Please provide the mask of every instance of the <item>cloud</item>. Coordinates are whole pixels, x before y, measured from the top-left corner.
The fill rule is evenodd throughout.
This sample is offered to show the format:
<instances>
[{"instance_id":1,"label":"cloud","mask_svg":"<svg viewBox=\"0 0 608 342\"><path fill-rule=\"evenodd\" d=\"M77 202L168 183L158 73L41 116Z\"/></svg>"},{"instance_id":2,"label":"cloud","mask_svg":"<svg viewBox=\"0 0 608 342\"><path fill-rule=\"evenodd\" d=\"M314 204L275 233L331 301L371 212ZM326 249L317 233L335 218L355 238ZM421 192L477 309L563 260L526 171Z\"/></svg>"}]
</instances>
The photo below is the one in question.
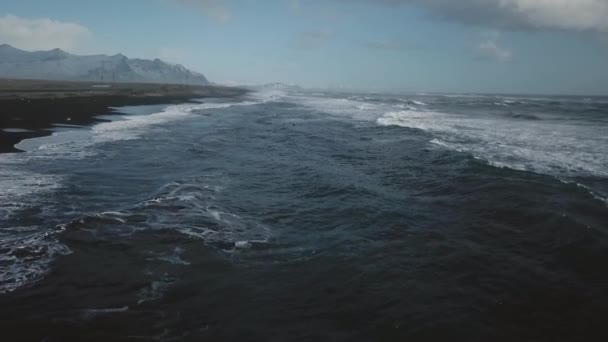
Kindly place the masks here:
<instances>
[{"instance_id":1,"label":"cloud","mask_svg":"<svg viewBox=\"0 0 608 342\"><path fill-rule=\"evenodd\" d=\"M226 22L230 19L231 15L229 10L226 5L224 0L170 0L180 5L185 6L196 9L196 10L209 17L222 23Z\"/></svg>"},{"instance_id":2,"label":"cloud","mask_svg":"<svg viewBox=\"0 0 608 342\"><path fill-rule=\"evenodd\" d=\"M302 32L292 37L290 44L289 44L291 48L302 50L312 50L320 48L333 38L335 36L331 30L320 30L314 31Z\"/></svg>"},{"instance_id":3,"label":"cloud","mask_svg":"<svg viewBox=\"0 0 608 342\"><path fill-rule=\"evenodd\" d=\"M407 5L413 5L428 10L432 17L459 22L470 25L476 25L494 28L521 30L562 30L585 31L608 33L608 0L461 0L457 1L453 0L357 0L361 2L390 6ZM345 4L347 0L342 0Z\"/></svg>"},{"instance_id":4,"label":"cloud","mask_svg":"<svg viewBox=\"0 0 608 342\"><path fill-rule=\"evenodd\" d=\"M91 32L85 27L77 23L63 22L53 20L45 18L37 19L22 18L8 14L10 15L0 16L0 43L6 43L25 50L47 50L57 48L73 51L91 37Z\"/></svg>"},{"instance_id":5,"label":"cloud","mask_svg":"<svg viewBox=\"0 0 608 342\"><path fill-rule=\"evenodd\" d=\"M486 37L477 47L476 52L476 58L480 60L486 60L493 61L501 63L506 63L512 61L512 51L504 48L500 47L498 41L500 37L499 34L491 34Z\"/></svg>"}]
</instances>

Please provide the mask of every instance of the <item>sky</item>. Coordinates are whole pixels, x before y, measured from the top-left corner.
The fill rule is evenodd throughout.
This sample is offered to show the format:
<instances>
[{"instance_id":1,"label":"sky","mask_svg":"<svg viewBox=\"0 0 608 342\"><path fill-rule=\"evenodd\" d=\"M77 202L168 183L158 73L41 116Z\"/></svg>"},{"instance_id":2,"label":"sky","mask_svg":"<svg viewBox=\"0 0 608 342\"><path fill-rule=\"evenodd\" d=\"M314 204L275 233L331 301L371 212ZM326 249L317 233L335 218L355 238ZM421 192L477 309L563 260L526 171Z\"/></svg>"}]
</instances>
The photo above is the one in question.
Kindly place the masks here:
<instances>
[{"instance_id":1,"label":"sky","mask_svg":"<svg viewBox=\"0 0 608 342\"><path fill-rule=\"evenodd\" d=\"M310 87L362 90L411 92L573 94L608 95L608 0L268 0L115 0L93 1L71 0L2 0L0 7L0 41L26 50L44 50L59 48L78 54L124 54L130 57L159 58L203 73L213 82L232 85L280 82Z\"/></svg>"}]
</instances>

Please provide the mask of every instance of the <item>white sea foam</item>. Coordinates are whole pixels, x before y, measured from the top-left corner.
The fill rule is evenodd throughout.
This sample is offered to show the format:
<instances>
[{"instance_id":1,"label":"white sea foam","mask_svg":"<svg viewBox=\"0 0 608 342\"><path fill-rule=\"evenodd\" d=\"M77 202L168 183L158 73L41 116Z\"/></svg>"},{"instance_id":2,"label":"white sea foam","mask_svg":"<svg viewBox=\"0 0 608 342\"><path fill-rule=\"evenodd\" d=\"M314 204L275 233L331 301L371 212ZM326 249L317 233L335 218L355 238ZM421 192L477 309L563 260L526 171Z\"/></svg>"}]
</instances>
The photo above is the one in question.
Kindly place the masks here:
<instances>
[{"instance_id":1,"label":"white sea foam","mask_svg":"<svg viewBox=\"0 0 608 342\"><path fill-rule=\"evenodd\" d=\"M209 244L218 244L225 248L229 246L234 249L244 248L244 242L267 244L272 235L270 228L257 222L222 209L213 205L216 192L220 192L223 188L217 185L211 186L204 184L199 180L194 183L188 183L172 182L159 189L162 194L150 200L144 201L140 209L144 215L149 212L154 213L162 212L163 223L160 227L165 227L174 220L180 223L175 225L176 231L189 236L200 239ZM209 225L189 224L183 221L183 216L192 217L199 217L201 222L209 222Z\"/></svg>"},{"instance_id":2,"label":"white sea foam","mask_svg":"<svg viewBox=\"0 0 608 342\"><path fill-rule=\"evenodd\" d=\"M118 117L112 117L112 121L101 123L93 126L91 130L79 128L71 130L56 132L49 136L24 140L15 146L22 150L36 153L30 158L56 158L81 159L85 157L95 155L95 150L90 148L94 144L116 141L137 139L147 132L150 127L188 118L200 111L227 108L233 106L242 106L251 105L275 99L275 95L256 95L254 101L221 103L217 102L171 105L156 113L146 114L141 114L141 109L136 106L115 109L126 113L137 114ZM157 108L160 106L141 106L145 108Z\"/></svg>"},{"instance_id":3,"label":"white sea foam","mask_svg":"<svg viewBox=\"0 0 608 342\"><path fill-rule=\"evenodd\" d=\"M191 117L196 111L225 108L237 105L249 105L256 102L242 102L240 103L212 103L190 104L170 105L161 112L152 114L125 116L123 120L119 120L98 124L93 127L93 134L92 142L97 143L122 140L131 140L136 139L146 132L150 126L158 125Z\"/></svg>"},{"instance_id":4,"label":"white sea foam","mask_svg":"<svg viewBox=\"0 0 608 342\"><path fill-rule=\"evenodd\" d=\"M137 139L153 126L190 117L201 111L224 108L237 105L250 105L275 99L276 95L266 96L247 102L181 104L169 106L157 113L142 115L140 110L134 107L130 109L131 115L114 117L115 121L105 122L86 129L76 127L56 132L49 136L25 140L16 146L28 153L4 155L0 156L0 231L0 293L11 291L26 284L41 279L47 271L49 263L56 257L70 252L68 248L57 241L53 236L54 232L49 233L48 227L20 227L18 234L3 225L1 221L10 220L19 210L35 207L42 211L49 210L50 206L43 203L46 194L61 188L64 175L56 171L51 174L40 173L32 171L32 166L39 162L47 164L51 160L55 166L63 160L76 160L96 155L95 144L106 142ZM127 219L116 212L107 212L99 216L124 224Z\"/></svg>"},{"instance_id":5,"label":"white sea foam","mask_svg":"<svg viewBox=\"0 0 608 342\"><path fill-rule=\"evenodd\" d=\"M281 100L287 96L287 92L285 90L277 89L264 89L253 93L249 95L255 102L259 102L263 103Z\"/></svg>"},{"instance_id":6,"label":"white sea foam","mask_svg":"<svg viewBox=\"0 0 608 342\"><path fill-rule=\"evenodd\" d=\"M420 129L431 133L436 137L430 142L443 147L468 153L492 163L516 169L539 172L559 176L586 175L604 177L608 176L608 144L603 127L580 124L572 122L543 120L539 121L509 120L490 116L483 117L451 114L429 111L398 111L386 113L383 117L377 119L378 124L387 126L392 125Z\"/></svg>"},{"instance_id":7,"label":"white sea foam","mask_svg":"<svg viewBox=\"0 0 608 342\"><path fill-rule=\"evenodd\" d=\"M5 167L4 169L0 170L0 194L0 205L11 203L16 204L34 194L40 194L54 190L57 188L62 177L53 175L46 175L25 170L18 170Z\"/></svg>"},{"instance_id":8,"label":"white sea foam","mask_svg":"<svg viewBox=\"0 0 608 342\"><path fill-rule=\"evenodd\" d=\"M91 136L91 132L87 129L78 128L74 130L55 132L52 135L24 140L14 147L24 151L31 152L26 154L28 159L33 160L52 160L63 159L68 160L81 159L95 154L95 152L87 148L90 144Z\"/></svg>"},{"instance_id":9,"label":"white sea foam","mask_svg":"<svg viewBox=\"0 0 608 342\"><path fill-rule=\"evenodd\" d=\"M216 222L220 225L221 229L217 230L211 230L198 228L188 227L180 228L180 232L189 235L196 236L201 232L204 240L209 243L220 242L224 243L228 242L233 244L235 248L240 249L246 248L250 242L267 243L272 235L271 230L267 227L256 222L252 222L236 214L226 212L213 208L207 208L201 213Z\"/></svg>"},{"instance_id":10,"label":"white sea foam","mask_svg":"<svg viewBox=\"0 0 608 342\"><path fill-rule=\"evenodd\" d=\"M57 256L72 253L67 247L56 240L52 233L45 232L41 232L39 227L14 227L10 229L3 228L0 234L0 273L0 294L10 292L29 283L37 281L44 277L48 270L49 263Z\"/></svg>"},{"instance_id":11,"label":"white sea foam","mask_svg":"<svg viewBox=\"0 0 608 342\"><path fill-rule=\"evenodd\" d=\"M418 106L427 106L427 104L421 101L415 100L405 100L405 102L411 103Z\"/></svg>"},{"instance_id":12,"label":"white sea foam","mask_svg":"<svg viewBox=\"0 0 608 342\"><path fill-rule=\"evenodd\" d=\"M601 125L591 125L584 120L565 120L558 116L542 113L542 120L520 120L525 117L536 118L536 113L528 115L523 114L514 119L512 115L454 114L433 110L433 103L408 100L404 104L390 105L383 103L370 104L360 101L363 96L352 96L348 99L307 96L289 98L294 102L330 115L349 117L358 120L375 120L379 125L388 126L392 125L423 130L433 135L432 143L437 146L471 154L475 157L497 166L530 171L559 176L608 176L608 136L605 132L606 127ZM479 98L504 107L522 104L532 101L556 101L552 98L501 97L485 95L465 94L463 95L441 95L450 98Z\"/></svg>"},{"instance_id":13,"label":"white sea foam","mask_svg":"<svg viewBox=\"0 0 608 342\"><path fill-rule=\"evenodd\" d=\"M164 111L153 114L141 115L125 116L123 120L119 120L98 124L93 127L93 134L92 141L97 143L121 140L131 140L139 138L142 133L144 133L149 126L156 125L188 117L192 113L193 106L189 105L176 105L167 107Z\"/></svg>"},{"instance_id":14,"label":"white sea foam","mask_svg":"<svg viewBox=\"0 0 608 342\"><path fill-rule=\"evenodd\" d=\"M40 204L45 198L47 194L54 191L59 188L63 179L61 175L39 173L32 170L28 167L32 160L27 154L5 154L0 156L0 228L8 228L3 221L11 219L15 212L19 210L35 207L44 212L51 209L49 206Z\"/></svg>"},{"instance_id":15,"label":"white sea foam","mask_svg":"<svg viewBox=\"0 0 608 342\"><path fill-rule=\"evenodd\" d=\"M380 104L372 104L359 100L355 100L353 96L349 99L325 97L303 96L291 96L289 100L300 105L331 115L339 117L344 117L353 118L357 120L373 120L384 110L389 108Z\"/></svg>"},{"instance_id":16,"label":"white sea foam","mask_svg":"<svg viewBox=\"0 0 608 342\"><path fill-rule=\"evenodd\" d=\"M9 292L29 282L38 280L45 274L48 265L54 256L69 253L69 249L65 246L58 243L51 232L36 225L21 226L13 220L16 213L33 210L40 215L49 215L52 210L52 206L48 204L46 199L47 195L61 186L63 175L47 174L33 171L30 165L36 160L29 154L0 154L0 293Z\"/></svg>"}]
</instances>

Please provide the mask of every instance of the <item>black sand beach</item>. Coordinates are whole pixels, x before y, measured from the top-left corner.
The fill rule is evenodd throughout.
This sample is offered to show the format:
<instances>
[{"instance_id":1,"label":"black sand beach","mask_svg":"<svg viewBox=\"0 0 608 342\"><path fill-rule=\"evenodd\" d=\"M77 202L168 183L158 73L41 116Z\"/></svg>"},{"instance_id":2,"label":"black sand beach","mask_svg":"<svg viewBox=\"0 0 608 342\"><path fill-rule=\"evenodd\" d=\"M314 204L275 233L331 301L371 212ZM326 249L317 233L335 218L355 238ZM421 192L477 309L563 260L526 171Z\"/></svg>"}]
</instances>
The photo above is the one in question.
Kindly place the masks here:
<instances>
[{"instance_id":1,"label":"black sand beach","mask_svg":"<svg viewBox=\"0 0 608 342\"><path fill-rule=\"evenodd\" d=\"M99 121L96 116L108 113L111 107L186 102L194 98L217 97L232 97L241 95L245 93L245 89L214 86L203 86L156 84L102 84L81 82L42 81L32 80L0 80L0 153L18 152L14 145L22 140L51 134L53 125L64 124L83 126Z\"/></svg>"}]
</instances>

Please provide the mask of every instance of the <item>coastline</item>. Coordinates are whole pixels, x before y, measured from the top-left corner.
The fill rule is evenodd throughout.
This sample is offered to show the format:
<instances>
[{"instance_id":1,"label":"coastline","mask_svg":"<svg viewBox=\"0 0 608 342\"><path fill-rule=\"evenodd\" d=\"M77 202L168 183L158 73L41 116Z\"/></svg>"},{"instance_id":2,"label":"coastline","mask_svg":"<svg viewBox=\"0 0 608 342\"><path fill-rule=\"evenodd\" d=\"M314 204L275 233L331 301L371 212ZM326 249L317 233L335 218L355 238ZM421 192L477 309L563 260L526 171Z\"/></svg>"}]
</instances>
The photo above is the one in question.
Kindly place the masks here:
<instances>
[{"instance_id":1,"label":"coastline","mask_svg":"<svg viewBox=\"0 0 608 342\"><path fill-rule=\"evenodd\" d=\"M104 121L95 117L110 113L112 107L136 105L167 104L188 102L198 98L228 98L241 96L247 93L246 89L216 86L153 84L138 84L124 83L104 84L85 82L22 80L0 80L0 153L22 152L14 147L21 140L51 135L55 125L87 126Z\"/></svg>"}]
</instances>

